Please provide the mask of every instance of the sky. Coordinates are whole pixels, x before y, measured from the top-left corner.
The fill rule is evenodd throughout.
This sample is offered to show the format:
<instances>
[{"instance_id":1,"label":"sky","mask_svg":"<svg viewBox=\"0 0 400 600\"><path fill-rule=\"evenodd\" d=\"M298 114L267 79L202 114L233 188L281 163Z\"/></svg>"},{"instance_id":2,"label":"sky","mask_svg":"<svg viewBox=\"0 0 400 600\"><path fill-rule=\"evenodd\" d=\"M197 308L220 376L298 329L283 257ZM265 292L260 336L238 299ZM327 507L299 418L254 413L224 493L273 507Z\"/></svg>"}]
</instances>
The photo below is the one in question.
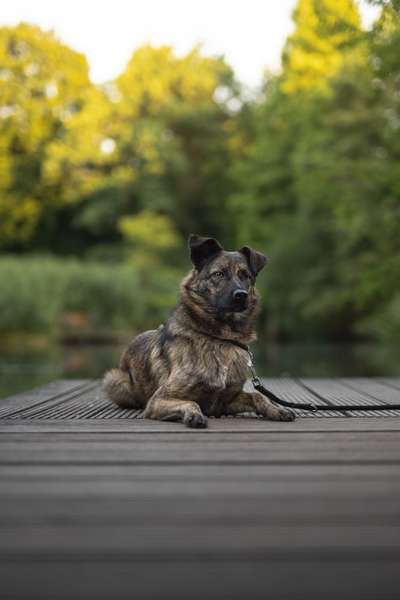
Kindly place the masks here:
<instances>
[{"instance_id":1,"label":"sky","mask_svg":"<svg viewBox=\"0 0 400 600\"><path fill-rule=\"evenodd\" d=\"M0 25L14 25L21 21L37 24L45 30L54 30L58 38L73 48L85 54L89 62L91 79L96 83L102 83L115 77L122 72L134 49L146 43L157 45L167 44L173 46L179 54L187 53L195 44L201 43L206 54L224 55L228 63L233 67L238 78L246 85L253 87L260 83L264 69L275 71L279 69L281 51L286 38L292 29L291 13L297 0L154 0L11 0L2 4L0 15ZM364 25L369 27L377 11L361 0L360 7Z\"/></svg>"}]
</instances>

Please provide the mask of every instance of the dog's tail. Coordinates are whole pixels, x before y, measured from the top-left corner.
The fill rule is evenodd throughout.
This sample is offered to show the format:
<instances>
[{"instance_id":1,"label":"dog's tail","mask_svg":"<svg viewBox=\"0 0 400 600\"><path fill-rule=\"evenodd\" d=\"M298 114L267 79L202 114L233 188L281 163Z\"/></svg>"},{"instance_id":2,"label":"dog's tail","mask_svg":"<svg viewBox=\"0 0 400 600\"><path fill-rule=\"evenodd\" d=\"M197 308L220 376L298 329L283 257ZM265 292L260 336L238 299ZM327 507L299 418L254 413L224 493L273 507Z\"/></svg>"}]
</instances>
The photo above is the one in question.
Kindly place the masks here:
<instances>
[{"instance_id":1,"label":"dog's tail","mask_svg":"<svg viewBox=\"0 0 400 600\"><path fill-rule=\"evenodd\" d=\"M103 390L109 399L121 407L130 408L136 407L135 396L135 392L128 372L118 368L115 368L108 371L105 375L103 381Z\"/></svg>"}]
</instances>

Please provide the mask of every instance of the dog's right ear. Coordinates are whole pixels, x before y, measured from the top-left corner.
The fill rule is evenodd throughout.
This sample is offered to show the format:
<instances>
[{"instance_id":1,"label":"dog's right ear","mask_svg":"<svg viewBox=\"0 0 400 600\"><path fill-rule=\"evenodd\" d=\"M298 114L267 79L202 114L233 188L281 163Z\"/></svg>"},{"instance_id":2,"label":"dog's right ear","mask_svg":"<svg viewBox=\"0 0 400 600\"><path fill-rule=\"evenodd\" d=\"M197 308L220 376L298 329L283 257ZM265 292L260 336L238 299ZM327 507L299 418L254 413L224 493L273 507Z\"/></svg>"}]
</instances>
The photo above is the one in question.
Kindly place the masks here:
<instances>
[{"instance_id":1,"label":"dog's right ear","mask_svg":"<svg viewBox=\"0 0 400 600\"><path fill-rule=\"evenodd\" d=\"M194 234L190 234L188 242L191 260L195 268L200 271L204 265L209 259L223 251L223 248L218 241L213 238L202 237Z\"/></svg>"},{"instance_id":2,"label":"dog's right ear","mask_svg":"<svg viewBox=\"0 0 400 600\"><path fill-rule=\"evenodd\" d=\"M247 246L245 246L238 250L245 256L249 267L254 279L265 265L267 261L267 257L263 254L254 250Z\"/></svg>"}]
</instances>

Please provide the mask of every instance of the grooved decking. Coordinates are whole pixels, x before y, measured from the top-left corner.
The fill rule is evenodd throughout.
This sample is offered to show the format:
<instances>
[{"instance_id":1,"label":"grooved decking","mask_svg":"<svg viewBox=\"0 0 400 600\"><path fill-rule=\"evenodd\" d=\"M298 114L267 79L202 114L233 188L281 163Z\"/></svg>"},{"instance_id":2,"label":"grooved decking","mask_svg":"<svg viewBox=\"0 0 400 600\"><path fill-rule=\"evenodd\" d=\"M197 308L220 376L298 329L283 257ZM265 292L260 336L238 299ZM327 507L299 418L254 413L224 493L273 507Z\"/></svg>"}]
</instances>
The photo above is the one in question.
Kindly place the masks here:
<instances>
[{"instance_id":1,"label":"grooved decking","mask_svg":"<svg viewBox=\"0 0 400 600\"><path fill-rule=\"evenodd\" d=\"M95 599L140 598L178 600L220 598L245 600L254 598L359 599L381 600L400 597L400 411L354 412L303 413L294 423L276 423L254 418L209 419L209 430L189 430L180 424L143 420L139 411L118 409L102 396L98 381L58 381L0 402L0 600L91 598ZM400 403L400 378L360 379L265 379L265 386L288 400L334 403Z\"/></svg>"}]
</instances>

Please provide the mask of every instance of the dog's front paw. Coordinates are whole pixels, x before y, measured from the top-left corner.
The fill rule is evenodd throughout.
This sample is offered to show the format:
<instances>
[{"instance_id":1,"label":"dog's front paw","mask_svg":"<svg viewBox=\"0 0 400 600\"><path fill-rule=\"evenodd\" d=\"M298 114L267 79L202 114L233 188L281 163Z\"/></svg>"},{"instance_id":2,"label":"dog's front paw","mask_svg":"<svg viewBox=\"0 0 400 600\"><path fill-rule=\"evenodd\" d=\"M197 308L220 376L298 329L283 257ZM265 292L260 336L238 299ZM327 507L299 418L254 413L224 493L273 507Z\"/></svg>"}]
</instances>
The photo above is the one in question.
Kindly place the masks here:
<instances>
[{"instance_id":1,"label":"dog's front paw","mask_svg":"<svg viewBox=\"0 0 400 600\"><path fill-rule=\"evenodd\" d=\"M187 427L194 428L207 428L208 424L208 419L203 414L194 412L187 412L184 417L183 422Z\"/></svg>"},{"instance_id":2,"label":"dog's front paw","mask_svg":"<svg viewBox=\"0 0 400 600\"><path fill-rule=\"evenodd\" d=\"M262 418L269 420L276 421L283 421L287 422L295 420L296 416L294 412L286 408L280 407L273 405L269 404L266 408L265 406L262 416Z\"/></svg>"},{"instance_id":3,"label":"dog's front paw","mask_svg":"<svg viewBox=\"0 0 400 600\"><path fill-rule=\"evenodd\" d=\"M279 408L278 411L279 415L277 419L277 420L284 421L292 421L296 419L296 416L294 412L286 408Z\"/></svg>"}]
</instances>

